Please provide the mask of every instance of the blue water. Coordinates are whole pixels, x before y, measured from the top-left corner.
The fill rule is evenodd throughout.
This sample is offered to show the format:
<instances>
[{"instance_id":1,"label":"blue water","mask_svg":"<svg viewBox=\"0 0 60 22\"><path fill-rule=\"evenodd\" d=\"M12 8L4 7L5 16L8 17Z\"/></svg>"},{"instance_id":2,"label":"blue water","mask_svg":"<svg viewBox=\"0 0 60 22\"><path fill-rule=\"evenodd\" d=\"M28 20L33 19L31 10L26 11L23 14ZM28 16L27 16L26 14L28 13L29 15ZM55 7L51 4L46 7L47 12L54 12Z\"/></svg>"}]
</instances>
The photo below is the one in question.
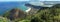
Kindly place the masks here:
<instances>
[{"instance_id":1,"label":"blue water","mask_svg":"<svg viewBox=\"0 0 60 22\"><path fill-rule=\"evenodd\" d=\"M0 15L4 14L5 12L17 7L18 8L24 11L28 9L24 6L25 2L0 2Z\"/></svg>"},{"instance_id":2,"label":"blue water","mask_svg":"<svg viewBox=\"0 0 60 22\"><path fill-rule=\"evenodd\" d=\"M24 11L27 10L26 6L22 6L18 7L19 9Z\"/></svg>"}]
</instances>

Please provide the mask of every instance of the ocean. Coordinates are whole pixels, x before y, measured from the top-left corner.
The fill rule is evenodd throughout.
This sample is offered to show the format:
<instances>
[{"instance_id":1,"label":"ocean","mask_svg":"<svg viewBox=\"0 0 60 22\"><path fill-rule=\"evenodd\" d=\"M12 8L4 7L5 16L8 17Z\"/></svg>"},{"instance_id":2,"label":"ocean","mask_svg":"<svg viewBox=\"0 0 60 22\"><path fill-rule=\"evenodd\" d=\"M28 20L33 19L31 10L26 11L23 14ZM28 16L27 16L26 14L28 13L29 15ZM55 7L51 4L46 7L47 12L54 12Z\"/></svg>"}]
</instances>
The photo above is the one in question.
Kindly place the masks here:
<instances>
[{"instance_id":1,"label":"ocean","mask_svg":"<svg viewBox=\"0 0 60 22\"><path fill-rule=\"evenodd\" d=\"M4 14L5 12L10 10L14 8L18 8L24 11L27 10L26 6L24 6L25 2L0 2L0 15Z\"/></svg>"}]
</instances>

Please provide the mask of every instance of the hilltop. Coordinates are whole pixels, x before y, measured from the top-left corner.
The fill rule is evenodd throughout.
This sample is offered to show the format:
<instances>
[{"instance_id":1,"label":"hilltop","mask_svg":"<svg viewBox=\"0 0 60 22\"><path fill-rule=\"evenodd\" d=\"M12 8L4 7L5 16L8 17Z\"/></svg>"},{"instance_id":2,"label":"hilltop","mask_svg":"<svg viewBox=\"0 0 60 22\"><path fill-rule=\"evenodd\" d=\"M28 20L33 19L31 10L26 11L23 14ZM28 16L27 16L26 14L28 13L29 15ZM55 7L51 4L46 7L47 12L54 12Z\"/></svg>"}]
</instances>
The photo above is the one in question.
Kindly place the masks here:
<instances>
[{"instance_id":1,"label":"hilltop","mask_svg":"<svg viewBox=\"0 0 60 22\"><path fill-rule=\"evenodd\" d=\"M7 12L2 16L5 17L6 17L11 20L19 18L25 18L26 16L25 12L19 9L15 8Z\"/></svg>"}]
</instances>

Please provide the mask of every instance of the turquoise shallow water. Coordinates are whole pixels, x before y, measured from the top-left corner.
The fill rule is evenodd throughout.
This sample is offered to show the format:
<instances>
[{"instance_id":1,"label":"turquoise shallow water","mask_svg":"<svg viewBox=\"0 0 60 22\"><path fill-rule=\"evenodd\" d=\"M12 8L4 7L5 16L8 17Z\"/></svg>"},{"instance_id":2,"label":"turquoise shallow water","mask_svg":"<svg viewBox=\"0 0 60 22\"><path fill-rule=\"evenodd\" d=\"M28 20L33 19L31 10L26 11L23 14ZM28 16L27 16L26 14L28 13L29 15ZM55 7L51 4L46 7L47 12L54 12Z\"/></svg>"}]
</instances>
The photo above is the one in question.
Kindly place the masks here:
<instances>
[{"instance_id":1,"label":"turquoise shallow water","mask_svg":"<svg viewBox=\"0 0 60 22\"><path fill-rule=\"evenodd\" d=\"M26 11L27 9L27 7L26 6L17 7L23 11Z\"/></svg>"}]
</instances>

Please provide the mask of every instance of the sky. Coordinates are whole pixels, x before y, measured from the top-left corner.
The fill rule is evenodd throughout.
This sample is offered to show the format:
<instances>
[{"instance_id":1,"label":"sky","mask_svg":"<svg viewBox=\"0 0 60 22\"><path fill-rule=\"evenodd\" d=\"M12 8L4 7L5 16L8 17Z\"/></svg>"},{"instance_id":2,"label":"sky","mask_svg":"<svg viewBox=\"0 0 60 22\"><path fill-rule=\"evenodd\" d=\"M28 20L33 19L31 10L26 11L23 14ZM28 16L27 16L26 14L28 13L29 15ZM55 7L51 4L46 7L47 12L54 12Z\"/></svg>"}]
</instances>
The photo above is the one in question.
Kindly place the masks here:
<instances>
[{"instance_id":1,"label":"sky","mask_svg":"<svg viewBox=\"0 0 60 22\"><path fill-rule=\"evenodd\" d=\"M4 1L2 2L6 1L4 2L9 1L60 1L60 0L0 0L0 2Z\"/></svg>"},{"instance_id":2,"label":"sky","mask_svg":"<svg viewBox=\"0 0 60 22\"><path fill-rule=\"evenodd\" d=\"M30 1L28 0L0 0L0 2L4 2L11 1Z\"/></svg>"},{"instance_id":3,"label":"sky","mask_svg":"<svg viewBox=\"0 0 60 22\"><path fill-rule=\"evenodd\" d=\"M60 1L60 0L39 0L42 1Z\"/></svg>"}]
</instances>

